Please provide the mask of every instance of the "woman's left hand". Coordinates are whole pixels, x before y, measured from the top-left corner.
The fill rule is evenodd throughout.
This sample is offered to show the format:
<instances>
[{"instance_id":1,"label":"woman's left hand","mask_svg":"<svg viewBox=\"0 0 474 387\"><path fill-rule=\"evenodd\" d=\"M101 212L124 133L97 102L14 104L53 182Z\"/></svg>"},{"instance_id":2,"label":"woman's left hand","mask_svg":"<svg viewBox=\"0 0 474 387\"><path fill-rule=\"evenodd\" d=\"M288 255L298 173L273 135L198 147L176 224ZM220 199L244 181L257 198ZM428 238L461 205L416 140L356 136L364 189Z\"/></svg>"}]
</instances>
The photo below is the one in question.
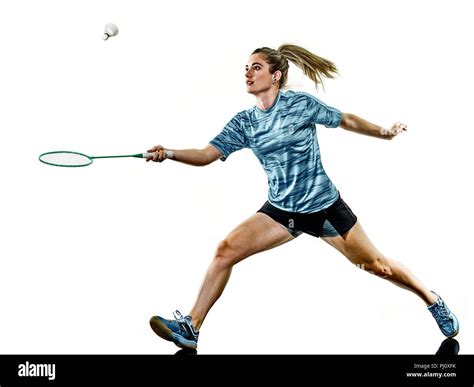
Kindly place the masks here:
<instances>
[{"instance_id":1,"label":"woman's left hand","mask_svg":"<svg viewBox=\"0 0 474 387\"><path fill-rule=\"evenodd\" d=\"M407 125L404 124L400 122L395 122L390 129L383 128L382 127L380 131L381 135L386 136L395 136L403 132L403 131L407 131Z\"/></svg>"}]
</instances>

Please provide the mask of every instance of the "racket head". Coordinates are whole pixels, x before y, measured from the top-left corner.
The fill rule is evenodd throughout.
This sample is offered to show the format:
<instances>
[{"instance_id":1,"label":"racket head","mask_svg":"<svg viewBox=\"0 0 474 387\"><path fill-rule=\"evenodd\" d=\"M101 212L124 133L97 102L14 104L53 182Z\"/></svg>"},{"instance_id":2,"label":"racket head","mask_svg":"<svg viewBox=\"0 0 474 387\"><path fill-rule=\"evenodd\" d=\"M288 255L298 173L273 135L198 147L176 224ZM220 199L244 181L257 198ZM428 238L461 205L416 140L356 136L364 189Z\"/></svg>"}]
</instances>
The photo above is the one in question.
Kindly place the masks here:
<instances>
[{"instance_id":1,"label":"racket head","mask_svg":"<svg viewBox=\"0 0 474 387\"><path fill-rule=\"evenodd\" d=\"M39 161L49 165L61 167L82 167L90 165L94 160L89 156L78 152L68 151L54 151L44 153L39 156Z\"/></svg>"}]
</instances>

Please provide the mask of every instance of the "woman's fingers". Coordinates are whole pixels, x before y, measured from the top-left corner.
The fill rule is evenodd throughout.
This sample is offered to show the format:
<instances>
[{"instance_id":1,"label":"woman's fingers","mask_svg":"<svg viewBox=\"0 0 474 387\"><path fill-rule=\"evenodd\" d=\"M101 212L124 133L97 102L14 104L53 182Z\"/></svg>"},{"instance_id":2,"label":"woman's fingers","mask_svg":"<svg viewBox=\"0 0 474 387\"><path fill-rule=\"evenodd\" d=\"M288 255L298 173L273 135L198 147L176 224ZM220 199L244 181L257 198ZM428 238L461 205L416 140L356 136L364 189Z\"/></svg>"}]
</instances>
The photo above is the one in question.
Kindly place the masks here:
<instances>
[{"instance_id":1,"label":"woman's fingers","mask_svg":"<svg viewBox=\"0 0 474 387\"><path fill-rule=\"evenodd\" d=\"M162 162L166 157L166 152L163 146L159 145L157 145L147 150L148 153L152 153L146 159L146 161Z\"/></svg>"},{"instance_id":2,"label":"woman's fingers","mask_svg":"<svg viewBox=\"0 0 474 387\"><path fill-rule=\"evenodd\" d=\"M396 123L392 125L391 132L392 135L396 135L402 132L403 131L407 131L407 125L403 123L399 122L396 122Z\"/></svg>"}]
</instances>

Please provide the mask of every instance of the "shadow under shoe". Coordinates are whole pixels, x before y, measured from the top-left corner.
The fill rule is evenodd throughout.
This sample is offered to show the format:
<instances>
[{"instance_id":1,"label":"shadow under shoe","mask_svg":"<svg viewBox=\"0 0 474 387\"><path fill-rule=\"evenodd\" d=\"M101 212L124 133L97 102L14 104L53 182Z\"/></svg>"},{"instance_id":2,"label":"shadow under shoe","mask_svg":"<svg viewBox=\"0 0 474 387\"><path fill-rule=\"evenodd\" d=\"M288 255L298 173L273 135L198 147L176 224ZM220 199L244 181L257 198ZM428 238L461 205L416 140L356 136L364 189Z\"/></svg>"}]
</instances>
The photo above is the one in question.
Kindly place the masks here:
<instances>
[{"instance_id":1,"label":"shadow under shoe","mask_svg":"<svg viewBox=\"0 0 474 387\"><path fill-rule=\"evenodd\" d=\"M184 356L197 355L197 350L195 349L184 348L179 350L175 353L175 356Z\"/></svg>"},{"instance_id":2,"label":"shadow under shoe","mask_svg":"<svg viewBox=\"0 0 474 387\"><path fill-rule=\"evenodd\" d=\"M450 356L457 355L460 349L460 345L458 341L452 338L448 338L443 341L435 354L436 355L446 356Z\"/></svg>"}]
</instances>

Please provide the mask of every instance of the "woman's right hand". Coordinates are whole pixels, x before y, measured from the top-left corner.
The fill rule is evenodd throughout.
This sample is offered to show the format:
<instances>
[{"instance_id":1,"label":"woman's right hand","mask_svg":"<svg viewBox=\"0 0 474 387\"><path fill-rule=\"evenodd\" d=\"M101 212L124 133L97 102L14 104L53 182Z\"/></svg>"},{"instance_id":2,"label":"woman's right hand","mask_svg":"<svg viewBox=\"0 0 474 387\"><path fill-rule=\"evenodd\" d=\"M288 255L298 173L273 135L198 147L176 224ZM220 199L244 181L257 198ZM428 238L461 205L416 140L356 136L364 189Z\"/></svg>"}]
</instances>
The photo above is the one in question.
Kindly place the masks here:
<instances>
[{"instance_id":1,"label":"woman's right hand","mask_svg":"<svg viewBox=\"0 0 474 387\"><path fill-rule=\"evenodd\" d=\"M175 161L194 166L205 166L215 161L223 156L222 153L210 144L208 144L204 149L180 149L176 150L166 149L160 145L156 145L147 151L149 154L145 161L161 162L166 159L172 159Z\"/></svg>"},{"instance_id":2,"label":"woman's right hand","mask_svg":"<svg viewBox=\"0 0 474 387\"><path fill-rule=\"evenodd\" d=\"M162 162L163 161L167 158L167 154L165 149L162 145L157 145L147 150L148 153L152 153L153 154L146 158L146 161Z\"/></svg>"}]
</instances>

